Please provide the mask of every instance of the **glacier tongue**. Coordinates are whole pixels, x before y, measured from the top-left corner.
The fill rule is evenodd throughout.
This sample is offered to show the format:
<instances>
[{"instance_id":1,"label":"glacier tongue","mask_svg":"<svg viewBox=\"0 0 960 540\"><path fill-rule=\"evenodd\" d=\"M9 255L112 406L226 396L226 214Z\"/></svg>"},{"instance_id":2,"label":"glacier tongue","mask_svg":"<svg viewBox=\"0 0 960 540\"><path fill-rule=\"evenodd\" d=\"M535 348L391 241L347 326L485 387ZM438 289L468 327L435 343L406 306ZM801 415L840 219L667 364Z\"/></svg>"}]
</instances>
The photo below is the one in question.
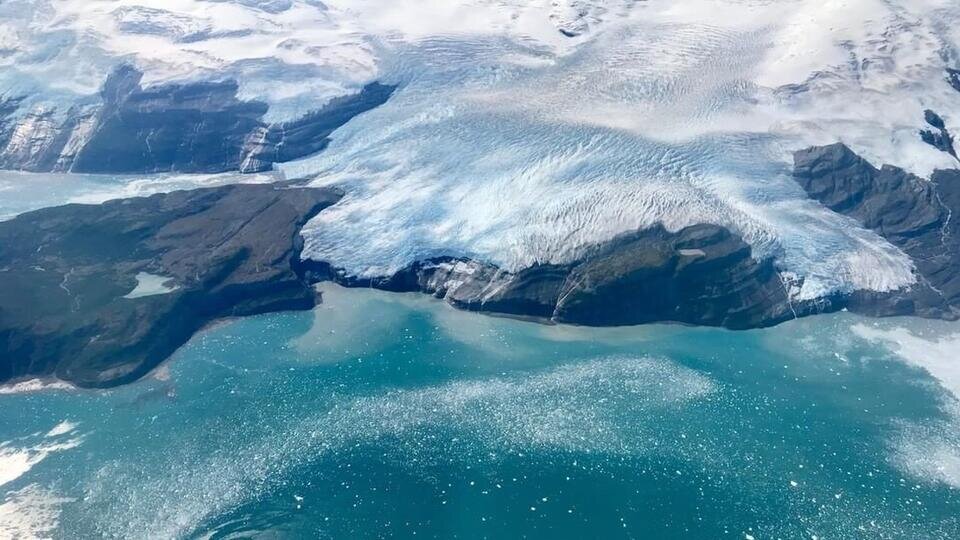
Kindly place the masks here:
<instances>
[{"instance_id":1,"label":"glacier tongue","mask_svg":"<svg viewBox=\"0 0 960 540\"><path fill-rule=\"evenodd\" d=\"M715 32L708 27L650 28L623 27L594 38L566 57L498 40L426 39L396 54L399 60L383 69L406 84L394 101L338 131L326 154L282 167L289 176L318 173L317 184L345 184L351 192L340 204L317 217L306 229L308 257L334 262L359 275L391 274L411 261L441 255L469 255L512 271L540 262L563 264L577 258L584 248L627 231L662 223L672 230L703 222L725 225L742 234L762 256L777 256L784 270L804 278L799 298L813 298L838 289L861 288L891 290L913 282L911 260L877 236L807 200L790 177L788 150L816 140L817 133L772 124L766 117L772 107L784 107L773 93L747 81L765 58L750 47L763 35ZM692 51L676 52L685 43Z\"/></svg>"},{"instance_id":2,"label":"glacier tongue","mask_svg":"<svg viewBox=\"0 0 960 540\"><path fill-rule=\"evenodd\" d=\"M306 230L308 256L333 262L360 276L390 273L414 260L442 255L469 256L512 270L538 262L566 263L588 245L658 222L673 230L703 222L725 225L744 237L760 256L774 256L803 299L855 288L891 290L914 282L911 260L883 239L807 200L789 176L793 150L841 141L874 164L892 163L924 177L957 161L920 140L926 110L938 111L950 132L960 132L960 93L947 81L948 68L959 68L960 14L953 0L236 0L19 0L0 5L0 95L29 95L18 144L31 145L45 126L41 113L49 104L83 100L94 94L110 69L123 58L144 71L146 85L173 81L234 78L239 82L239 99L267 102L270 123L298 117L334 96L349 94L374 79L401 86L391 101L338 129L324 154L282 166L288 176L315 175L317 184L342 184L349 193L339 205L315 219Z\"/></svg>"}]
</instances>

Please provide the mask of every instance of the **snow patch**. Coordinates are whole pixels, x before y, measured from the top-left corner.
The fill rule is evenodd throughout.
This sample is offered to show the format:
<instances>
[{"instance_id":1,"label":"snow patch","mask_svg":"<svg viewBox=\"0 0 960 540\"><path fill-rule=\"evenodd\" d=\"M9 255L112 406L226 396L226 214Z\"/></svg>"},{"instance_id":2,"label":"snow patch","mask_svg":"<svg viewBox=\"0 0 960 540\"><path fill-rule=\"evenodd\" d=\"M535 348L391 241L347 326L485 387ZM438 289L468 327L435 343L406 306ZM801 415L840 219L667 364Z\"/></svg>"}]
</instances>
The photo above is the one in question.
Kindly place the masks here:
<instances>
[{"instance_id":1,"label":"snow patch","mask_svg":"<svg viewBox=\"0 0 960 540\"><path fill-rule=\"evenodd\" d=\"M143 272L139 272L136 276L137 284L135 288L122 297L124 298L131 299L167 294L173 292L179 288L177 285L171 283L172 278L165 276Z\"/></svg>"}]
</instances>

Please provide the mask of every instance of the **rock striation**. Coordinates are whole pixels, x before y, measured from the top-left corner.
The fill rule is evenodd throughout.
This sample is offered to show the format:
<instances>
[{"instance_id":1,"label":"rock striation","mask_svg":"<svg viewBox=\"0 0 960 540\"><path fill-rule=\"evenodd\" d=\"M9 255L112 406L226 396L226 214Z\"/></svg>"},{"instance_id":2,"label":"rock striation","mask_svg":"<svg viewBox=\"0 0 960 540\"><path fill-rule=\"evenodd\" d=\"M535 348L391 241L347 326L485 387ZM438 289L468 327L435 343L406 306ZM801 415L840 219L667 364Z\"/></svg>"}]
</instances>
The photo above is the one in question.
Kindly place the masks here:
<instances>
[{"instance_id":1,"label":"rock striation","mask_svg":"<svg viewBox=\"0 0 960 540\"><path fill-rule=\"evenodd\" d=\"M396 88L374 82L367 85L359 93L334 99L322 107L290 122L268 123L263 120L269 108L266 103L238 99L238 84L234 81L168 84L144 88L141 84L143 74L131 65L121 65L105 81L96 104L76 105L65 112L54 109L23 110L22 99L12 98L0 102L0 168L39 172L128 173L182 172L186 173L255 172L270 170L274 164L304 157L327 148L330 134L355 116L385 103Z\"/></svg>"},{"instance_id":2,"label":"rock striation","mask_svg":"<svg viewBox=\"0 0 960 540\"><path fill-rule=\"evenodd\" d=\"M309 218L341 198L337 191L278 185L236 185L112 201L99 205L69 205L30 212L0 224L0 370L0 381L32 377L55 377L83 387L105 387L132 381L146 374L204 326L218 319L280 310L311 309L317 300L299 265L300 229ZM162 284L144 289L140 280L145 276Z\"/></svg>"}]
</instances>

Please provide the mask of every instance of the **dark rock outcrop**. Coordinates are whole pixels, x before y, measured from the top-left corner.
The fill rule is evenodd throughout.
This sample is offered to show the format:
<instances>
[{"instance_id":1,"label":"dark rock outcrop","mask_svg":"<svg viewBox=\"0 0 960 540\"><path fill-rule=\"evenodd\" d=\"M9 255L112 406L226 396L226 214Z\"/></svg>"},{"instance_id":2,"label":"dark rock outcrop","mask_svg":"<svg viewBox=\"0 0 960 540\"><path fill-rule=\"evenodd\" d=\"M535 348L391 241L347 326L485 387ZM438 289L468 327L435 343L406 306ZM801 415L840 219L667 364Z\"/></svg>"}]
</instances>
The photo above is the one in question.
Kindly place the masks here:
<instances>
[{"instance_id":1,"label":"dark rock outcrop","mask_svg":"<svg viewBox=\"0 0 960 540\"><path fill-rule=\"evenodd\" d=\"M946 71L946 78L948 83L956 90L960 93L960 70L957 70L948 68Z\"/></svg>"},{"instance_id":2,"label":"dark rock outcrop","mask_svg":"<svg viewBox=\"0 0 960 540\"><path fill-rule=\"evenodd\" d=\"M316 297L310 283L326 280L393 291L424 291L463 309L554 322L598 326L627 325L664 321L742 329L770 326L797 317L846 308L872 316L913 315L951 319L960 318L960 222L953 217L960 208L960 170L938 170L929 181L888 165L877 169L839 143L795 153L795 178L808 194L832 210L852 217L898 246L915 261L918 282L910 288L892 292L853 291L802 303L790 299L794 284L787 283L771 259L755 259L744 240L721 226L702 224L672 232L658 226L623 235L585 250L581 258L568 264L539 264L513 273L476 260L446 257L417 262L388 277L359 279L336 269L336 262L301 261L300 227L312 216L341 197L337 192L281 185L237 185L108 202L102 205L70 205L27 213L0 225L0 381L50 375L83 386L109 386L135 380L162 361L201 327L219 318L315 306Z\"/></svg>"},{"instance_id":3,"label":"dark rock outcrop","mask_svg":"<svg viewBox=\"0 0 960 540\"><path fill-rule=\"evenodd\" d=\"M0 101L0 168L41 172L62 171L89 173L144 173L169 172L214 173L230 171L255 172L270 170L274 163L294 160L323 150L329 142L329 135L355 116L385 103L396 88L373 82L357 94L338 98L294 121L281 123L266 123L267 103L238 99L238 84L234 81L167 84L143 88L140 83L143 74L132 66L124 65L117 68L106 80L100 93L100 105L76 106L64 112L54 109L16 112L22 100Z\"/></svg>"},{"instance_id":4,"label":"dark rock outcrop","mask_svg":"<svg viewBox=\"0 0 960 540\"><path fill-rule=\"evenodd\" d=\"M239 169L244 143L248 134L261 126L260 118L269 110L265 103L239 101L236 96L239 87L234 81L177 85L166 85L145 89L140 86L141 73L129 67L118 69L107 81L101 93L103 102L96 126L73 162L71 171L87 173L187 171L194 172L220 172Z\"/></svg>"},{"instance_id":5,"label":"dark rock outcrop","mask_svg":"<svg viewBox=\"0 0 960 540\"><path fill-rule=\"evenodd\" d=\"M667 321L741 329L768 326L796 317L798 308L803 314L816 306L791 306L786 289L771 260L754 261L749 246L723 227L703 224L689 227L675 233L656 227L625 235L591 248L579 261L564 265L536 265L515 273L505 272L494 266L465 259L441 258L416 263L390 277L374 279L355 279L322 263L304 262L318 279L332 279L349 286L369 286L392 291L423 291L444 299L463 309L592 326L632 325L652 322Z\"/></svg>"},{"instance_id":6,"label":"dark rock outcrop","mask_svg":"<svg viewBox=\"0 0 960 540\"><path fill-rule=\"evenodd\" d=\"M242 172L252 172L271 169L273 163L282 163L320 152L326 148L330 141L329 135L354 117L387 101L396 87L372 83L365 86L360 93L333 99L322 108L293 121L261 126L247 136L244 146L244 152L238 168Z\"/></svg>"},{"instance_id":7,"label":"dark rock outcrop","mask_svg":"<svg viewBox=\"0 0 960 540\"><path fill-rule=\"evenodd\" d=\"M928 181L887 164L878 169L840 143L828 146L806 149L795 154L795 178L809 196L836 212L852 217L905 252L915 263L918 283L910 289L887 294L857 292L848 299L850 309L876 315L915 315L954 319L960 314L960 221L954 218L960 215L960 170L938 170Z\"/></svg>"},{"instance_id":8,"label":"dark rock outcrop","mask_svg":"<svg viewBox=\"0 0 960 540\"><path fill-rule=\"evenodd\" d=\"M339 192L281 185L236 185L113 201L98 205L70 205L34 211L0 223L0 369L0 381L49 375L84 387L103 387L129 382L144 375L207 324L219 318L293 309L309 309L315 305L315 292L303 276L298 262L302 243L298 231L308 219L340 198ZM140 277L147 275L167 282L162 288L135 295Z\"/></svg>"},{"instance_id":9,"label":"dark rock outcrop","mask_svg":"<svg viewBox=\"0 0 960 540\"><path fill-rule=\"evenodd\" d=\"M925 110L925 120L933 129L920 130L921 139L926 143L941 151L949 154L956 158L957 156L954 146L954 139L947 129L944 121L936 112L929 110Z\"/></svg>"}]
</instances>

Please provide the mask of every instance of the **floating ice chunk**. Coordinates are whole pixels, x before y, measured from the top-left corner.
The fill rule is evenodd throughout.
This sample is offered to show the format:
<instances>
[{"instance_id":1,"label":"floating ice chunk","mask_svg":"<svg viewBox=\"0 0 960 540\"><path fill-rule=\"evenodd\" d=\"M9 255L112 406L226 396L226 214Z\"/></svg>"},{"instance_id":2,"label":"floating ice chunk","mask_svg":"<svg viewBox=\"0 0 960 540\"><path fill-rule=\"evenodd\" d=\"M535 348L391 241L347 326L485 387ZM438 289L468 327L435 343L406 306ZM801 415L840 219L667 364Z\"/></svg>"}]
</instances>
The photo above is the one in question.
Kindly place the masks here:
<instances>
[{"instance_id":1,"label":"floating ice chunk","mask_svg":"<svg viewBox=\"0 0 960 540\"><path fill-rule=\"evenodd\" d=\"M862 338L887 346L891 351L911 364L924 370L937 380L955 399L960 400L960 329L953 333L946 332L934 337L925 337L903 327L886 328L859 323L851 327L852 332Z\"/></svg>"},{"instance_id":2,"label":"floating ice chunk","mask_svg":"<svg viewBox=\"0 0 960 540\"><path fill-rule=\"evenodd\" d=\"M81 444L83 438L76 437L58 442L42 442L24 445L20 442L9 441L0 443L0 486L12 482L25 474L36 465L54 453L75 448ZM51 433L62 429L62 424L52 428Z\"/></svg>"},{"instance_id":3,"label":"floating ice chunk","mask_svg":"<svg viewBox=\"0 0 960 540\"><path fill-rule=\"evenodd\" d=\"M79 426L75 423L66 420L54 426L54 427L46 433L46 438L55 437L67 434L75 430Z\"/></svg>"},{"instance_id":4,"label":"floating ice chunk","mask_svg":"<svg viewBox=\"0 0 960 540\"><path fill-rule=\"evenodd\" d=\"M62 497L51 491L43 488L34 483L16 491L8 492L0 504L0 538L20 539L51 538L58 526L61 512L61 506L65 503L71 502L75 499Z\"/></svg>"},{"instance_id":5,"label":"floating ice chunk","mask_svg":"<svg viewBox=\"0 0 960 540\"><path fill-rule=\"evenodd\" d=\"M890 440L890 459L894 465L918 478L931 482L941 482L960 489L960 360L960 331L947 332L937 331L934 336L927 336L903 327L885 328L879 325L856 324L852 328L853 332L863 338L886 346L895 354L916 367L930 374L946 392L943 405L944 419L928 419L922 422L906 422L899 426L899 433Z\"/></svg>"},{"instance_id":6,"label":"floating ice chunk","mask_svg":"<svg viewBox=\"0 0 960 540\"><path fill-rule=\"evenodd\" d=\"M15 383L0 385L0 395L18 394L51 390L71 390L76 388L72 385L62 381L38 379L31 379Z\"/></svg>"}]
</instances>

